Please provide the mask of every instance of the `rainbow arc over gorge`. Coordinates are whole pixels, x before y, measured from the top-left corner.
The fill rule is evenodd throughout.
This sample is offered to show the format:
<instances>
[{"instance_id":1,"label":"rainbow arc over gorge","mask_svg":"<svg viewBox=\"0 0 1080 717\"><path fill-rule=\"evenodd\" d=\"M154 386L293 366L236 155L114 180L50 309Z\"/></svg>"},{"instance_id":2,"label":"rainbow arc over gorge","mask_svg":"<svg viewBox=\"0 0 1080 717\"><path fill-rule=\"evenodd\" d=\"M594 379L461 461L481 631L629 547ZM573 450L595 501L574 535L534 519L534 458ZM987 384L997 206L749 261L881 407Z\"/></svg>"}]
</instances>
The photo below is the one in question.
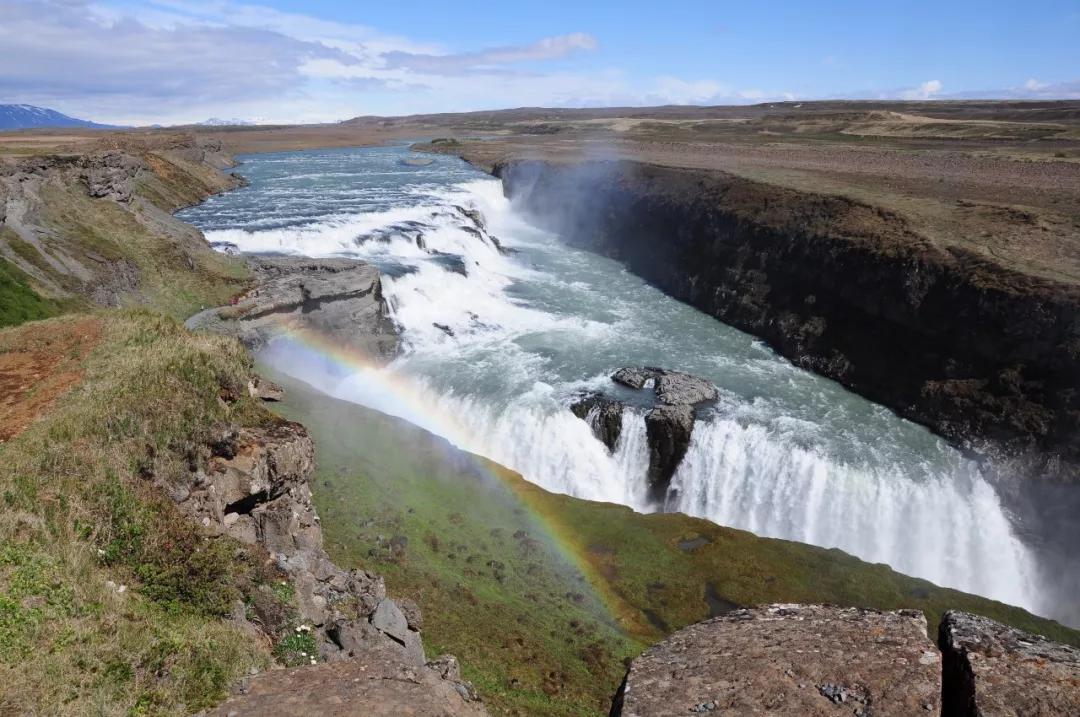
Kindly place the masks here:
<instances>
[{"instance_id":1,"label":"rainbow arc over gorge","mask_svg":"<svg viewBox=\"0 0 1080 717\"><path fill-rule=\"evenodd\" d=\"M475 443L468 429L457 417L439 409L423 396L408 378L398 374L356 347L282 317L276 321L281 331L273 340L287 342L290 347L331 365L346 374L361 374L364 381L377 383L380 388L394 397L397 416L422 427L435 426L437 433L452 443L491 484L498 485L514 498L562 559L582 576L595 601L606 614L598 616L632 635L645 636L654 634L657 629L646 621L643 614L620 595L603 573L600 558L590 552L578 532L554 510L544 498L546 491L528 482L518 474L466 449Z\"/></svg>"}]
</instances>

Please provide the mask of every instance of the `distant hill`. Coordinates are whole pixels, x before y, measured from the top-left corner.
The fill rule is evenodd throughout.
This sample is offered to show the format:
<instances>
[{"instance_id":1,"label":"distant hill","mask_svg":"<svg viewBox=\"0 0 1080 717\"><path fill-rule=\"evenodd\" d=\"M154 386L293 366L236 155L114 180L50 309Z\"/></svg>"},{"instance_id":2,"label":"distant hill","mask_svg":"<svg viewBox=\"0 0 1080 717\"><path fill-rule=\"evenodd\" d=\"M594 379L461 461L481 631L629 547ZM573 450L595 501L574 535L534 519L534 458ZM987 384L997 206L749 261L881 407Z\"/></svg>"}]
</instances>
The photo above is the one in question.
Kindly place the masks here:
<instances>
[{"instance_id":1,"label":"distant hill","mask_svg":"<svg viewBox=\"0 0 1080 717\"><path fill-rule=\"evenodd\" d=\"M50 109L30 105L16 104L0 104L0 131L9 130L37 128L86 128L109 129L115 126L94 123L90 121L74 118Z\"/></svg>"}]
</instances>

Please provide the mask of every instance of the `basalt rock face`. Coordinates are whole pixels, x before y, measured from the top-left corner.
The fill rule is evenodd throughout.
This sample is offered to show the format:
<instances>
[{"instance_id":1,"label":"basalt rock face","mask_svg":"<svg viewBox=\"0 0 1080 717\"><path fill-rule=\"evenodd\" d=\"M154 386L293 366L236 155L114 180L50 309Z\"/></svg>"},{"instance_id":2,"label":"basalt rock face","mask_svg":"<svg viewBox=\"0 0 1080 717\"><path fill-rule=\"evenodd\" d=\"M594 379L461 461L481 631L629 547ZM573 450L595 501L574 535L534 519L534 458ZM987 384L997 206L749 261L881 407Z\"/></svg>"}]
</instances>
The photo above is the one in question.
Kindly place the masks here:
<instances>
[{"instance_id":1,"label":"basalt rock face","mask_svg":"<svg viewBox=\"0 0 1080 717\"><path fill-rule=\"evenodd\" d=\"M232 305L203 311L187 320L188 328L214 331L236 336L253 351L261 349L273 338L287 329L304 330L331 337L366 356L377 358L391 356L397 349L398 335L382 292L380 272L374 266L352 259L311 259L299 257L249 257L248 262L257 278L256 286L244 294Z\"/></svg>"},{"instance_id":2,"label":"basalt rock face","mask_svg":"<svg viewBox=\"0 0 1080 717\"><path fill-rule=\"evenodd\" d=\"M770 605L752 609L741 609L678 631L634 660L611 714L624 717L658 717L693 714L788 715L828 716L845 715L903 716L939 714L941 656L926 634L926 621L920 611L889 612L815 605Z\"/></svg>"},{"instance_id":3,"label":"basalt rock face","mask_svg":"<svg viewBox=\"0 0 1080 717\"><path fill-rule=\"evenodd\" d=\"M967 250L935 244L911 229L901 215L841 197L801 193L716 172L660 167L627 162L594 162L571 165L517 160L494 166L508 196L540 223L563 234L568 241L622 261L632 271L668 293L732 325L762 337L796 364L834 379L961 444L1012 458L1029 473L1064 480L1080 479L1080 288L1015 272Z\"/></svg>"},{"instance_id":4,"label":"basalt rock face","mask_svg":"<svg viewBox=\"0 0 1080 717\"><path fill-rule=\"evenodd\" d=\"M593 393L585 396L571 405L571 410L575 415L588 423L592 429L595 436L611 451L615 450L622 428L622 415L624 407L621 402L607 397L599 393Z\"/></svg>"},{"instance_id":5,"label":"basalt rock face","mask_svg":"<svg viewBox=\"0 0 1080 717\"><path fill-rule=\"evenodd\" d=\"M688 374L655 367L623 367L610 376L614 383L636 390L651 386L656 403L645 414L646 435L649 452L647 479L652 500L662 503L672 478L689 447L698 406L718 398L718 389L710 381ZM590 424L596 437L607 446L610 451L614 451L622 430L622 417L626 407L623 402L600 393L589 393L570 406L573 413Z\"/></svg>"},{"instance_id":6,"label":"basalt rock face","mask_svg":"<svg viewBox=\"0 0 1080 717\"><path fill-rule=\"evenodd\" d=\"M944 708L942 714L957 717L994 717L1072 715L1080 714L1080 650L1011 628L983 617L955 611L947 612L939 630L939 644L943 654Z\"/></svg>"},{"instance_id":7,"label":"basalt rock face","mask_svg":"<svg viewBox=\"0 0 1080 717\"><path fill-rule=\"evenodd\" d=\"M318 714L295 700L304 695L311 706L345 704L363 713L379 714L382 706L411 702L445 709L415 714L484 714L482 706L474 703L475 693L448 664L457 664L446 655L428 665L419 631L421 620L418 607L406 602L405 610L388 596L382 577L360 570L343 570L332 562L323 548L323 536L308 484L316 463L312 439L300 424L282 422L263 429L223 430L213 441L190 455L191 481L167 487L175 503L211 534L224 535L265 550L278 568L293 583L299 617L313 635L321 663L349 663L342 668L326 664L254 677L252 683L239 686L238 694L214 714ZM364 678L344 683L336 682L343 674ZM246 622L242 604L235 619Z\"/></svg>"},{"instance_id":8,"label":"basalt rock face","mask_svg":"<svg viewBox=\"0 0 1080 717\"><path fill-rule=\"evenodd\" d=\"M649 450L649 465L647 475L650 493L654 500L661 500L666 492L671 479L688 450L694 425L694 408L688 404L672 405L663 404L652 409L645 416L646 432Z\"/></svg>"}]
</instances>

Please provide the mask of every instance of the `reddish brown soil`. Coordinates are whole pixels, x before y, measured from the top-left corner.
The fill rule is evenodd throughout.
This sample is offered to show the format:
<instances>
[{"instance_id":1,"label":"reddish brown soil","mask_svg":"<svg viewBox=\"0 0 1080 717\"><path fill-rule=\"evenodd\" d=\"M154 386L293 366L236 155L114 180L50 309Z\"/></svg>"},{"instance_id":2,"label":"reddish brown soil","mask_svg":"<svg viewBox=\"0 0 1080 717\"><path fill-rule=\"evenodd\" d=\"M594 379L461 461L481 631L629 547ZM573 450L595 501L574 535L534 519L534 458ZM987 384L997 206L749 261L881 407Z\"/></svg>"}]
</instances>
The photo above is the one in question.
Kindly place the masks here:
<instances>
[{"instance_id":1,"label":"reddish brown soil","mask_svg":"<svg viewBox=\"0 0 1080 717\"><path fill-rule=\"evenodd\" d=\"M81 360L99 341L101 329L100 320L91 318L83 318L75 320L49 322L48 326L33 324L0 332L0 443L17 436L35 420L49 411L57 398L69 390L82 379Z\"/></svg>"}]
</instances>

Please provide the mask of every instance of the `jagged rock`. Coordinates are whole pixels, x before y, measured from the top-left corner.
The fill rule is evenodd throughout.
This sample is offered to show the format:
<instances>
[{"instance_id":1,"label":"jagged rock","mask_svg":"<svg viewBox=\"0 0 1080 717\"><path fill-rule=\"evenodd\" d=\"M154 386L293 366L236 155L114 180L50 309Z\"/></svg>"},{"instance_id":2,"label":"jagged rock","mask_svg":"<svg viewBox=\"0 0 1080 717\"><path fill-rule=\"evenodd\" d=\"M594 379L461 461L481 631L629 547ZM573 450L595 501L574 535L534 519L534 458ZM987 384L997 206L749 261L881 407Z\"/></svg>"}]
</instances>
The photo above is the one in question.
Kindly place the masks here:
<instances>
[{"instance_id":1,"label":"jagged rock","mask_svg":"<svg viewBox=\"0 0 1080 717\"><path fill-rule=\"evenodd\" d=\"M479 210L455 205L454 209L458 211L461 215L470 220L475 227L481 231L486 231L486 223L482 214Z\"/></svg>"},{"instance_id":2,"label":"jagged rock","mask_svg":"<svg viewBox=\"0 0 1080 717\"><path fill-rule=\"evenodd\" d=\"M926 633L926 620L919 611L886 612L815 605L773 605L740 610L678 631L634 660L611 714L626 717L657 717L693 714L803 715L829 717L842 714L882 717L939 714L941 657Z\"/></svg>"},{"instance_id":3,"label":"jagged rock","mask_svg":"<svg viewBox=\"0 0 1080 717\"><path fill-rule=\"evenodd\" d=\"M384 599L378 606L371 618L371 624L381 631L402 642L406 640L409 631L408 620L394 601L390 599Z\"/></svg>"},{"instance_id":4,"label":"jagged rock","mask_svg":"<svg viewBox=\"0 0 1080 717\"><path fill-rule=\"evenodd\" d=\"M662 403L674 405L685 404L695 405L707 401L717 399L718 391L715 385L704 379L685 373L661 370L657 372L654 390L657 397Z\"/></svg>"},{"instance_id":5,"label":"jagged rock","mask_svg":"<svg viewBox=\"0 0 1080 717\"><path fill-rule=\"evenodd\" d=\"M654 500L662 500L673 475L688 450L694 425L694 410L689 404L673 405L662 404L650 410L645 416L646 430L650 457L647 475L651 494Z\"/></svg>"},{"instance_id":6,"label":"jagged rock","mask_svg":"<svg viewBox=\"0 0 1080 717\"><path fill-rule=\"evenodd\" d=\"M456 681L460 681L461 677L459 664L455 656L446 654L437 657L427 663L427 666L439 673L445 679Z\"/></svg>"},{"instance_id":7,"label":"jagged rock","mask_svg":"<svg viewBox=\"0 0 1080 717\"><path fill-rule=\"evenodd\" d=\"M650 494L657 502L664 498L671 479L689 447L698 404L718 398L718 388L709 381L686 373L654 367L623 367L610 376L614 382L638 390L645 388L650 382L658 405L646 414L646 428L650 457L649 467L647 472Z\"/></svg>"},{"instance_id":8,"label":"jagged rock","mask_svg":"<svg viewBox=\"0 0 1080 717\"><path fill-rule=\"evenodd\" d=\"M983 617L957 611L948 611L940 625L939 644L943 654L943 714L960 716L1005 717L1024 715L1080 715L1080 649L1053 642L1042 636L1026 633Z\"/></svg>"},{"instance_id":9,"label":"jagged rock","mask_svg":"<svg viewBox=\"0 0 1080 717\"><path fill-rule=\"evenodd\" d=\"M207 528L208 532L228 535L242 542L259 545L267 551L279 570L292 580L299 619L312 628L321 661L342 661L372 650L392 650L399 661L425 671L425 654L419 630L420 609L408 600L404 611L388 597L381 577L361 570L344 571L332 562L323 549L323 536L307 483L314 470L314 446L305 429L298 424L285 422L262 429L221 430L213 442L193 457L192 479L185 492L170 491L182 509ZM280 628L285 616L274 614L276 603L268 599L253 605L263 625Z\"/></svg>"},{"instance_id":10,"label":"jagged rock","mask_svg":"<svg viewBox=\"0 0 1080 717\"><path fill-rule=\"evenodd\" d=\"M108 151L86 155L80 159L83 171L83 176L89 195L94 198L105 198L120 202L129 202L133 196L136 176L147 167L141 159L123 151Z\"/></svg>"},{"instance_id":11,"label":"jagged rock","mask_svg":"<svg viewBox=\"0 0 1080 717\"><path fill-rule=\"evenodd\" d=\"M637 390L644 388L647 382L656 376L651 370L631 367L627 367L618 369L611 377L615 382Z\"/></svg>"},{"instance_id":12,"label":"jagged rock","mask_svg":"<svg viewBox=\"0 0 1080 717\"><path fill-rule=\"evenodd\" d=\"M594 434L610 451L614 451L622 430L622 414L624 407L620 401L608 398L598 393L594 393L585 396L571 405L571 410L576 416L589 424Z\"/></svg>"},{"instance_id":13,"label":"jagged rock","mask_svg":"<svg viewBox=\"0 0 1080 717\"><path fill-rule=\"evenodd\" d=\"M354 717L358 715L410 715L414 717L482 717L487 714L482 704L462 696L468 693L468 686L442 677L439 671L412 662L399 651L387 644L359 651L356 658L259 674L250 679L243 694L236 694L210 712L208 717Z\"/></svg>"},{"instance_id":14,"label":"jagged rock","mask_svg":"<svg viewBox=\"0 0 1080 717\"><path fill-rule=\"evenodd\" d=\"M248 387L249 395L260 400L268 402L280 402L284 397L284 389L272 382L258 376L254 376L249 380Z\"/></svg>"},{"instance_id":15,"label":"jagged rock","mask_svg":"<svg viewBox=\"0 0 1080 717\"><path fill-rule=\"evenodd\" d=\"M418 631L422 629L423 620L420 606L413 600L407 598L403 598L396 601L398 606L407 619L409 628Z\"/></svg>"},{"instance_id":16,"label":"jagged rock","mask_svg":"<svg viewBox=\"0 0 1080 717\"><path fill-rule=\"evenodd\" d=\"M259 279L257 286L233 305L206 310L188 319L186 327L234 335L253 351L257 351L282 332L284 326L334 337L362 354L376 358L392 355L397 349L398 335L382 293L379 269L363 262L349 259L312 259L297 257L250 257L249 263Z\"/></svg>"},{"instance_id":17,"label":"jagged rock","mask_svg":"<svg viewBox=\"0 0 1080 717\"><path fill-rule=\"evenodd\" d=\"M614 382L639 390L645 387L648 381L652 380L654 393L659 402L673 405L684 404L694 405L718 398L718 389L710 381L687 373L652 367L624 367L615 372L611 377Z\"/></svg>"}]
</instances>

